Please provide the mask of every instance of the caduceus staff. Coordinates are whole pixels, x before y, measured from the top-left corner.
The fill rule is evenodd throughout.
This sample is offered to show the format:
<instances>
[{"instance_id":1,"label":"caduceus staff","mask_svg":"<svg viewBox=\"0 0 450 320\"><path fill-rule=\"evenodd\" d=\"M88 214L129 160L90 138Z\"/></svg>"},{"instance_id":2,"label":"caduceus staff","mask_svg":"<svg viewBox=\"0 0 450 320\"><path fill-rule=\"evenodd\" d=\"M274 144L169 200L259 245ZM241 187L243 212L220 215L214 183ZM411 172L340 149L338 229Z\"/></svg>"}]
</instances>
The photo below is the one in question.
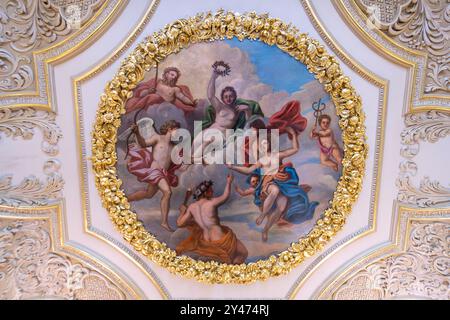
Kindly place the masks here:
<instances>
[{"instance_id":1,"label":"caduceus staff","mask_svg":"<svg viewBox=\"0 0 450 320\"><path fill-rule=\"evenodd\" d=\"M138 110L137 110L134 116L133 123L136 127L137 125L137 120L138 116L141 112L147 108L147 106L143 106ZM126 159L128 157L129 151L129 145L130 139L134 132L134 130L132 130L128 136L126 140L127 142L127 149L126 154L124 159ZM158 63L156 63L156 64L155 83L153 88L152 88L155 93L158 80Z\"/></svg>"},{"instance_id":2,"label":"caduceus staff","mask_svg":"<svg viewBox=\"0 0 450 320\"><path fill-rule=\"evenodd\" d=\"M326 107L325 103L321 102L321 99L318 100L320 101L314 102L312 104L312 109L314 110L315 122L315 127L317 127L318 123L318 118L321 116L322 112Z\"/></svg>"}]
</instances>

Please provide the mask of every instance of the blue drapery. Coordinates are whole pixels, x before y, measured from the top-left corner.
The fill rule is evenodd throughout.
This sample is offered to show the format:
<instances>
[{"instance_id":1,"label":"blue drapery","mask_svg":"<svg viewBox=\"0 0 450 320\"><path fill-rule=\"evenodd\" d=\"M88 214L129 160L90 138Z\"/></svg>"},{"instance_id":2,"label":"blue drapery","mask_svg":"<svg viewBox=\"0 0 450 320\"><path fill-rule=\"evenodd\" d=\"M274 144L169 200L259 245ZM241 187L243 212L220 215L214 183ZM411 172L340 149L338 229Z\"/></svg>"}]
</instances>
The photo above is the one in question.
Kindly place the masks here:
<instances>
[{"instance_id":1,"label":"blue drapery","mask_svg":"<svg viewBox=\"0 0 450 320\"><path fill-rule=\"evenodd\" d=\"M291 166L286 166L282 169L290 176L287 180L283 181L275 179L271 182L276 184L279 188L281 193L289 198L288 208L286 213L284 219L292 223L297 224L301 223L312 218L314 214L315 209L319 203L315 201L310 202L307 193L299 185L299 178L295 169ZM259 178L259 182L256 188L254 196L254 203L258 206L262 205L261 197L263 176L260 168L253 170L251 175L247 179L248 184L252 175L257 175Z\"/></svg>"}]
</instances>

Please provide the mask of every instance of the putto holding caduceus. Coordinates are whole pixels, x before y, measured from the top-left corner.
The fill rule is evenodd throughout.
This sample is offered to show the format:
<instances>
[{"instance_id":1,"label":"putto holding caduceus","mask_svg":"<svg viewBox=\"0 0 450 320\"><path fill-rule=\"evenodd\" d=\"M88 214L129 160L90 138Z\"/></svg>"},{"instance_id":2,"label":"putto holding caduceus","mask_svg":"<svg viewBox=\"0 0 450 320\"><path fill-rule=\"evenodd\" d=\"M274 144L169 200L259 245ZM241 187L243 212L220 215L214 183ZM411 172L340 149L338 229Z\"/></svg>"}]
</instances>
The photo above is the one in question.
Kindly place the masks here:
<instances>
[{"instance_id":1,"label":"putto holding caduceus","mask_svg":"<svg viewBox=\"0 0 450 320\"><path fill-rule=\"evenodd\" d=\"M330 126L331 122L331 118L328 114L324 114L321 112L325 109L326 105L320 101L314 103L312 107L315 110L314 115L316 119L315 124L310 134L310 138L317 138L318 143L320 150L320 158L321 164L329 167L338 172L338 164L340 164L342 160L341 150L339 146L336 141L334 133ZM321 128L317 131L317 125Z\"/></svg>"}]
</instances>

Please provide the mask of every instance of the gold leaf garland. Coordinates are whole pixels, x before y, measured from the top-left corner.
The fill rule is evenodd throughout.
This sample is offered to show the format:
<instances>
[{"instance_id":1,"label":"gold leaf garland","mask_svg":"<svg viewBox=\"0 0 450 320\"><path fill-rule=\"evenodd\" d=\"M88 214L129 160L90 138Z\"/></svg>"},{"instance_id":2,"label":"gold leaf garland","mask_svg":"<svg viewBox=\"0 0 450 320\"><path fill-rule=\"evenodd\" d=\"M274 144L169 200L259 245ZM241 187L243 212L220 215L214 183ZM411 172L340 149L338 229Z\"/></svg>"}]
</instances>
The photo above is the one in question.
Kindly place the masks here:
<instances>
[{"instance_id":1,"label":"gold leaf garland","mask_svg":"<svg viewBox=\"0 0 450 320\"><path fill-rule=\"evenodd\" d=\"M108 211L113 223L127 241L139 252L173 273L208 283L248 283L287 273L306 258L312 256L326 244L342 227L361 189L367 154L367 149L363 114L361 104L361 99L352 86L348 77L344 76L337 60L328 54L323 46L317 41L300 32L296 28L268 15L258 15L254 12L241 14L219 10L218 12L201 14L185 19L180 19L144 40L122 63L116 75L107 85L101 97L94 127L92 145L92 164L96 177L96 185L101 197L103 205ZM225 264L213 261L199 261L186 256L179 256L147 231L135 213L130 210L130 205L121 187L122 181L118 178L115 166L117 159L115 148L121 115L125 113L125 101L132 96L132 91L144 77L144 72L149 70L168 56L194 43L235 38L258 40L270 45L275 45L305 65L325 87L335 105L344 144L344 157L342 163L342 173L329 208L325 212L308 235L291 244L287 250L259 261L237 265Z\"/></svg>"}]
</instances>

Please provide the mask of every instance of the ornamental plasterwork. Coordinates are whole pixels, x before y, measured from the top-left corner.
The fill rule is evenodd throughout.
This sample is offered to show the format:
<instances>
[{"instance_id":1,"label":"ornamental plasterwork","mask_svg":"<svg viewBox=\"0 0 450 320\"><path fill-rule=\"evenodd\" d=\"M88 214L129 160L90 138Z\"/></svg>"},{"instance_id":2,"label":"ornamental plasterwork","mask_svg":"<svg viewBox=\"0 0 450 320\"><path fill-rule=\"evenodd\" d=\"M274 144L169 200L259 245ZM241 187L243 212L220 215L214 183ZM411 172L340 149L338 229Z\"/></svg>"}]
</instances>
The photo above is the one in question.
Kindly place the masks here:
<instances>
[{"instance_id":1,"label":"ornamental plasterwork","mask_svg":"<svg viewBox=\"0 0 450 320\"><path fill-rule=\"evenodd\" d=\"M374 25L378 27L388 36L400 44L407 47L424 52L428 54L428 60L426 68L426 81L424 89L425 93L431 93L446 94L450 93L450 84L449 80L450 72L450 57L448 53L450 49L450 12L448 1L440 0L389 0L385 1L367 0L356 0L356 2L363 10Z\"/></svg>"},{"instance_id":2,"label":"ornamental plasterwork","mask_svg":"<svg viewBox=\"0 0 450 320\"><path fill-rule=\"evenodd\" d=\"M348 272L349 276L340 277L343 281L339 280L319 298L327 299L344 300L363 299L426 299L450 299L449 270L450 257L449 252L449 240L450 225L449 220L432 219L432 218L421 219L420 213L409 221L403 216L399 231L402 238L399 243L403 250L384 254L374 254L363 260Z\"/></svg>"},{"instance_id":3,"label":"ornamental plasterwork","mask_svg":"<svg viewBox=\"0 0 450 320\"><path fill-rule=\"evenodd\" d=\"M120 300L129 298L127 294L105 276L74 258L53 252L48 223L43 220L35 220L1 219L0 224L0 299L97 299Z\"/></svg>"},{"instance_id":4,"label":"ornamental plasterwork","mask_svg":"<svg viewBox=\"0 0 450 320\"><path fill-rule=\"evenodd\" d=\"M426 112L409 114L405 115L405 122L406 128L401 132L402 145L401 154L406 160L400 164L400 174L397 180L397 186L399 190L397 198L401 203L421 207L427 207L447 205L450 203L450 189L437 181L433 181L426 177L422 178L418 187L413 185L411 178L416 175L418 169L416 163L412 160L420 152L420 141L424 141L430 143L434 143L440 139L445 138L450 134L450 113L431 110Z\"/></svg>"},{"instance_id":5,"label":"ornamental plasterwork","mask_svg":"<svg viewBox=\"0 0 450 320\"><path fill-rule=\"evenodd\" d=\"M434 143L440 139L450 135L450 112L432 111L427 111L427 112L407 114L404 121L405 121L406 129L402 132L401 136L404 147L401 152L403 157L411 158L417 154L419 150L419 141L422 140L430 143Z\"/></svg>"},{"instance_id":6,"label":"ornamental plasterwork","mask_svg":"<svg viewBox=\"0 0 450 320\"><path fill-rule=\"evenodd\" d=\"M33 175L26 177L17 185L13 185L12 182L13 176L10 174L0 176L0 205L15 206L40 206L49 204L54 202L61 198L64 181L60 173L59 174L60 165L59 161L55 159L49 159L44 165L43 170L46 176L46 180L44 181Z\"/></svg>"},{"instance_id":7,"label":"ornamental plasterwork","mask_svg":"<svg viewBox=\"0 0 450 320\"><path fill-rule=\"evenodd\" d=\"M428 68L428 62L432 62L426 50L420 51L411 49L408 45L394 39L390 39L382 29L382 23L377 21L381 19L392 19L388 17L395 17L397 5L393 6L390 10L380 10L377 5L367 7L368 9L361 8L362 5L358 5L357 0L332 0L334 6L344 20L364 41L372 46L379 52L393 60L399 64L408 66L411 77L409 80L409 103L405 104L406 111L419 108L424 109L431 109L435 107L450 108L450 99L448 99L448 89L445 91L441 90L427 93L425 89L429 82L427 74L432 73ZM443 61L440 66L441 71L447 72L448 62ZM390 3L393 1L379 1L379 6L384 6L384 3ZM374 15L385 18L374 19ZM447 82L446 76L443 76L442 81ZM442 44L446 39L438 39ZM448 31L444 29L444 33L448 35ZM445 13L443 17L448 20ZM399 4L404 2L395 2ZM400 9L403 8L400 4Z\"/></svg>"},{"instance_id":8,"label":"ornamental plasterwork","mask_svg":"<svg viewBox=\"0 0 450 320\"><path fill-rule=\"evenodd\" d=\"M34 128L38 127L44 134L43 151L52 156L58 152L56 146L60 136L60 129L55 125L53 113L47 113L29 108L30 109L0 109L0 131L7 136L14 137L18 136L26 139L32 137ZM27 178L16 186L11 186L11 177L0 177L0 204L15 205L40 205L51 203L51 199L46 200L41 196L44 189L49 194L55 194L54 199L58 199L63 183L60 176L49 174L46 183L35 177ZM10 92L4 87L16 86L16 89L10 89L11 92L21 90L31 90L34 86L33 56L31 52L25 52L23 57L5 50L3 45L2 38L0 38L1 47L0 52L0 91ZM405 120L408 127L404 132L406 138L402 138L407 150L413 157L404 156L408 159L412 159L418 152L414 153L420 139L433 142L433 137L443 137L448 135L449 114L441 113L428 123L426 115L414 123L408 123L408 116ZM441 204L439 194L444 200L449 198L450 190L435 182L425 178L419 187L412 186L409 179L399 180L399 200L401 200L400 193L406 195L404 202L420 206L429 206ZM427 68L427 84L425 91L429 90L439 92L439 88L433 86L446 84L448 93L448 59L435 62L430 58ZM94 5L95 1L55 1L49 0L57 15L65 20L66 28L70 29L70 13L66 12L68 8L68 3L88 3L88 10L82 11L83 25L99 7ZM107 280L96 276L84 284L85 291L78 290L76 296L73 289L60 289L66 293L71 291L65 298L92 298L96 296L105 299L103 290L97 290L96 288L107 286ZM74 30L69 30L68 34L63 34L64 31L53 30L55 38L51 43L46 39L40 41L36 48L41 49L57 42L71 34ZM385 22L389 24L395 25L394 19L400 16L400 10L405 8L404 4L412 1L392 1L398 11L393 13ZM408 172L412 175L418 169L414 162L409 160L402 163L401 172ZM390 295L377 289L369 294L369 296L386 298ZM420 45L420 41L409 43L399 40L400 36L391 36L397 41L413 48L414 43ZM352 285L359 283L367 283L367 278L363 276L353 280ZM87 270L81 266L75 268L68 259L66 264L77 270ZM0 14L0 32L2 30L4 17ZM390 260L404 261L408 261L399 256ZM448 24L448 9L443 16ZM0 223L0 239L4 233ZM15 121L25 115L27 120ZM42 78L42 69L38 67L38 72ZM414 114L414 117L425 115L426 113ZM416 194L415 198L408 197L407 194ZM415 15L410 17L410 21L416 20ZM412 138L414 143L409 144L408 138ZM34 296L30 295L18 298L28 298ZM448 234L448 223L447 228L442 230ZM446 27L447 39L448 43L448 27ZM420 203L416 195L421 195ZM410 34L415 34L416 30L412 30ZM402 181L407 183L402 188ZM115 296L117 293L113 291L111 295ZM19 1L11 1L7 2L19 3ZM432 1L424 1L421 5ZM5 123L2 119L10 119ZM55 290L54 296L59 296ZM3 274L0 271L0 280ZM421 50L428 51L426 47ZM414 138L416 136L421 136L422 138ZM446 260L448 266L448 253ZM97 1L98 5L103 1ZM47 168L44 172L50 172ZM50 297L50 291L46 291ZM9 75L4 77L5 72ZM431 203L428 197L432 198ZM46 167L51 166L46 163ZM0 258L0 268L2 262ZM1 289L0 294L4 294ZM403 294L413 294L409 292ZM447 78L443 77L446 73Z\"/></svg>"},{"instance_id":9,"label":"ornamental plasterwork","mask_svg":"<svg viewBox=\"0 0 450 320\"><path fill-rule=\"evenodd\" d=\"M427 177L425 177L420 181L420 185L417 187L412 184L410 178L406 174L406 176L398 179L397 184L399 191L397 199L402 203L423 207L444 206L450 204L450 188L443 186L440 182L431 180Z\"/></svg>"},{"instance_id":10,"label":"ornamental plasterwork","mask_svg":"<svg viewBox=\"0 0 450 320\"><path fill-rule=\"evenodd\" d=\"M33 51L44 49L60 41L81 27L93 14L105 0L39 0L35 1L19 0L8 0L0 4L0 92L13 92L34 89L34 80L37 76L33 70Z\"/></svg>"},{"instance_id":11,"label":"ornamental plasterwork","mask_svg":"<svg viewBox=\"0 0 450 320\"><path fill-rule=\"evenodd\" d=\"M95 12L105 0L48 0L54 7L58 9L61 16L68 24L72 26L72 29L78 27L90 19ZM80 25L75 25L78 23Z\"/></svg>"},{"instance_id":12,"label":"ornamental plasterwork","mask_svg":"<svg viewBox=\"0 0 450 320\"><path fill-rule=\"evenodd\" d=\"M0 109L0 140L2 137L2 132L4 136L13 138L20 137L24 139L32 139L34 135L34 129L38 128L42 131L43 139L41 146L43 152L50 156L55 156L58 152L58 142L62 136L61 130L55 122L56 115L53 111L38 110L31 108L19 108L13 109L4 107Z\"/></svg>"}]
</instances>

